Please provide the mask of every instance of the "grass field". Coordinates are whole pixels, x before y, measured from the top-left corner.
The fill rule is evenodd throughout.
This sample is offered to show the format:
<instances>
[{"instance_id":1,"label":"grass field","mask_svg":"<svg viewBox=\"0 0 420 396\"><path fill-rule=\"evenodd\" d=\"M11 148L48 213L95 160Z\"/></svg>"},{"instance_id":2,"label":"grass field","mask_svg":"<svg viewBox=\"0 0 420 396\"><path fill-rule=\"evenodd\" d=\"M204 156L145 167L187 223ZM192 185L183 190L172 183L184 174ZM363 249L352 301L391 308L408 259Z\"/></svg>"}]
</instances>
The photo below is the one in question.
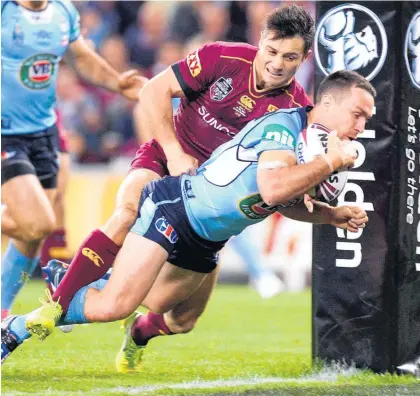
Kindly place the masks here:
<instances>
[{"instance_id":1,"label":"grass field","mask_svg":"<svg viewBox=\"0 0 420 396\"><path fill-rule=\"evenodd\" d=\"M71 334L63 334L58 330L44 342L30 340L12 354L2 367L2 395L9 395L163 395L199 395L208 394L231 395L400 395L420 395L420 382L414 378L380 375L353 370L311 369L310 352L310 293L297 294L284 294L267 301L259 299L254 291L244 286L219 286L197 328L190 334L171 337L161 337L150 342L146 353L143 372L135 374L118 374L114 369L114 358L123 337L118 323L82 326L76 327ZM26 312L38 306L37 297L42 294L42 282L30 282L24 289L15 305L15 313Z\"/></svg>"}]
</instances>

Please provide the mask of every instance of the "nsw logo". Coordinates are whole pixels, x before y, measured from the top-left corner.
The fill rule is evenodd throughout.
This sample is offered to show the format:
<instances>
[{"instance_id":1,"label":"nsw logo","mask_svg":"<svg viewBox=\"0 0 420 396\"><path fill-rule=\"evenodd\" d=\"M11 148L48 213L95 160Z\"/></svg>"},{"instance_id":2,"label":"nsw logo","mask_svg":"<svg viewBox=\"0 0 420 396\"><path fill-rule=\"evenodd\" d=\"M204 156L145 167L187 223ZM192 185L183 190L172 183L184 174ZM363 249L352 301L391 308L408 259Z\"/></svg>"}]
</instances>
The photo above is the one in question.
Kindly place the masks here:
<instances>
[{"instance_id":1,"label":"nsw logo","mask_svg":"<svg viewBox=\"0 0 420 396\"><path fill-rule=\"evenodd\" d=\"M388 46L387 38L384 26L378 16L369 9L361 5L355 4L345 4L330 9L320 20L315 36L314 54L318 66L325 76L339 70L352 70L357 71L364 76L367 80L371 80L379 73L385 62Z\"/></svg>"},{"instance_id":2,"label":"nsw logo","mask_svg":"<svg viewBox=\"0 0 420 396\"><path fill-rule=\"evenodd\" d=\"M46 88L50 85L52 76L54 75L56 68L57 56L50 54L38 54L28 58L21 64L20 73L20 78L23 84L27 87L34 90Z\"/></svg>"},{"instance_id":3,"label":"nsw logo","mask_svg":"<svg viewBox=\"0 0 420 396\"><path fill-rule=\"evenodd\" d=\"M210 96L212 100L217 101L221 101L224 99L232 92L233 88L232 84L232 80L231 78L227 78L221 77L216 82L211 85L210 90Z\"/></svg>"},{"instance_id":4,"label":"nsw logo","mask_svg":"<svg viewBox=\"0 0 420 396\"><path fill-rule=\"evenodd\" d=\"M168 239L172 244L176 243L178 239L178 235L174 229L168 222L165 217L161 217L156 220L155 225L156 229Z\"/></svg>"},{"instance_id":5,"label":"nsw logo","mask_svg":"<svg viewBox=\"0 0 420 396\"><path fill-rule=\"evenodd\" d=\"M416 88L420 89L420 10L414 14L411 20L406 33L405 42L405 49L404 51L406 64L409 76L413 84Z\"/></svg>"}]
</instances>

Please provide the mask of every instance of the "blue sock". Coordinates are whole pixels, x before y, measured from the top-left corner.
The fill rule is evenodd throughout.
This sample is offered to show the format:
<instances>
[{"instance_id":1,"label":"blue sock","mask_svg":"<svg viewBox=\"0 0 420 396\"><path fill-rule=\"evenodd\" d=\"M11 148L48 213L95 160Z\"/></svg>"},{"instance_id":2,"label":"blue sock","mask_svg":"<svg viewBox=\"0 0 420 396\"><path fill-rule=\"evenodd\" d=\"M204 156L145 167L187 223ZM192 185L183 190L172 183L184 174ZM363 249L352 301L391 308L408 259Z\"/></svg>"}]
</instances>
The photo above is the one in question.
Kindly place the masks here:
<instances>
[{"instance_id":1,"label":"blue sock","mask_svg":"<svg viewBox=\"0 0 420 396\"><path fill-rule=\"evenodd\" d=\"M86 286L79 290L71 301L69 308L64 318L61 318L57 324L57 326L72 324L89 323L84 315L84 307L86 299L86 295L89 288L95 288L99 290L103 289L107 282L106 280L100 279L100 280L93 282L88 286ZM18 343L21 344L25 340L31 337L25 325L28 314L18 316L10 323L9 330L13 332Z\"/></svg>"},{"instance_id":2,"label":"blue sock","mask_svg":"<svg viewBox=\"0 0 420 396\"><path fill-rule=\"evenodd\" d=\"M23 286L28 278L31 276L38 262L38 258L29 258L25 256L17 249L12 241L10 241L6 251L2 259L2 267L1 280L2 284L1 301L1 305L2 309L10 309L16 296Z\"/></svg>"},{"instance_id":3,"label":"blue sock","mask_svg":"<svg viewBox=\"0 0 420 396\"><path fill-rule=\"evenodd\" d=\"M89 323L84 314L84 307L85 305L87 292L89 288L94 288L100 290L102 290L105 286L108 280L100 279L80 289L75 295L71 301L67 312L65 316L61 318L57 324L59 326L73 324Z\"/></svg>"},{"instance_id":4,"label":"blue sock","mask_svg":"<svg viewBox=\"0 0 420 396\"><path fill-rule=\"evenodd\" d=\"M27 329L26 330L25 324L27 315L20 315L22 316L18 316L10 323L9 328L14 334L18 343L19 344L20 344L31 336Z\"/></svg>"},{"instance_id":5,"label":"blue sock","mask_svg":"<svg viewBox=\"0 0 420 396\"><path fill-rule=\"evenodd\" d=\"M255 280L260 278L264 274L272 271L264 267L262 263L262 259L260 253L260 248L254 244L253 237L247 229L240 234L229 240L230 247L238 254L246 265L246 269L250 278Z\"/></svg>"}]
</instances>

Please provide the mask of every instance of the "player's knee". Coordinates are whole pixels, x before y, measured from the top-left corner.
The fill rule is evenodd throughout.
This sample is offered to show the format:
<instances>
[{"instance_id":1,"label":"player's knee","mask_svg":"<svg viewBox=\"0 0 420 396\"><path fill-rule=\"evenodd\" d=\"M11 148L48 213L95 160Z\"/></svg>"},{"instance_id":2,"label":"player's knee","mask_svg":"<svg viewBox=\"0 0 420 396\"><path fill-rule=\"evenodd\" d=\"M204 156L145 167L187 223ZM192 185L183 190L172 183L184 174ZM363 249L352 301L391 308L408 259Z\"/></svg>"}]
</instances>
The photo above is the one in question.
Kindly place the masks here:
<instances>
[{"instance_id":1,"label":"player's knee","mask_svg":"<svg viewBox=\"0 0 420 396\"><path fill-rule=\"evenodd\" d=\"M122 296L115 296L109 299L103 304L102 317L102 321L110 322L113 321L121 320L126 318L133 313L136 308L136 304L134 304L129 296L125 296L121 295Z\"/></svg>"},{"instance_id":2,"label":"player's knee","mask_svg":"<svg viewBox=\"0 0 420 396\"><path fill-rule=\"evenodd\" d=\"M171 315L169 320L170 324L170 328L171 332L179 334L182 333L187 333L193 330L196 325L198 318L199 317L194 314L187 314L189 313L179 316L175 316Z\"/></svg>"},{"instance_id":3,"label":"player's knee","mask_svg":"<svg viewBox=\"0 0 420 396\"><path fill-rule=\"evenodd\" d=\"M49 217L48 216L41 221L31 221L27 223L24 227L23 234L24 232L23 239L30 241L39 241L43 239L53 232L55 228L55 219L53 216Z\"/></svg>"}]
</instances>

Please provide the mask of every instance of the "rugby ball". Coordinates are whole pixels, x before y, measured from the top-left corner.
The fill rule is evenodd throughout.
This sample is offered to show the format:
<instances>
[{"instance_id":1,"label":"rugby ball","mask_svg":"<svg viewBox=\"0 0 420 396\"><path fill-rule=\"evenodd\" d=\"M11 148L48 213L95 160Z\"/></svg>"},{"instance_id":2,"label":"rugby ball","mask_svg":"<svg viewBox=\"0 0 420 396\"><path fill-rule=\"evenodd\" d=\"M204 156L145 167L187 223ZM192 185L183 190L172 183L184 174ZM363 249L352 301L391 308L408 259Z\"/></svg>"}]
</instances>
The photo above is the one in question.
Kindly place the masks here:
<instances>
[{"instance_id":1,"label":"rugby ball","mask_svg":"<svg viewBox=\"0 0 420 396\"><path fill-rule=\"evenodd\" d=\"M328 137L331 130L320 124L312 123L307 126L298 136L296 147L297 164L302 164L307 163L315 159L316 156L323 155L327 150ZM329 176L328 178L312 189L309 193L311 196L320 201L326 202L330 202L336 199L344 189L348 178L348 170L343 170L341 171L336 171Z\"/></svg>"}]
</instances>

